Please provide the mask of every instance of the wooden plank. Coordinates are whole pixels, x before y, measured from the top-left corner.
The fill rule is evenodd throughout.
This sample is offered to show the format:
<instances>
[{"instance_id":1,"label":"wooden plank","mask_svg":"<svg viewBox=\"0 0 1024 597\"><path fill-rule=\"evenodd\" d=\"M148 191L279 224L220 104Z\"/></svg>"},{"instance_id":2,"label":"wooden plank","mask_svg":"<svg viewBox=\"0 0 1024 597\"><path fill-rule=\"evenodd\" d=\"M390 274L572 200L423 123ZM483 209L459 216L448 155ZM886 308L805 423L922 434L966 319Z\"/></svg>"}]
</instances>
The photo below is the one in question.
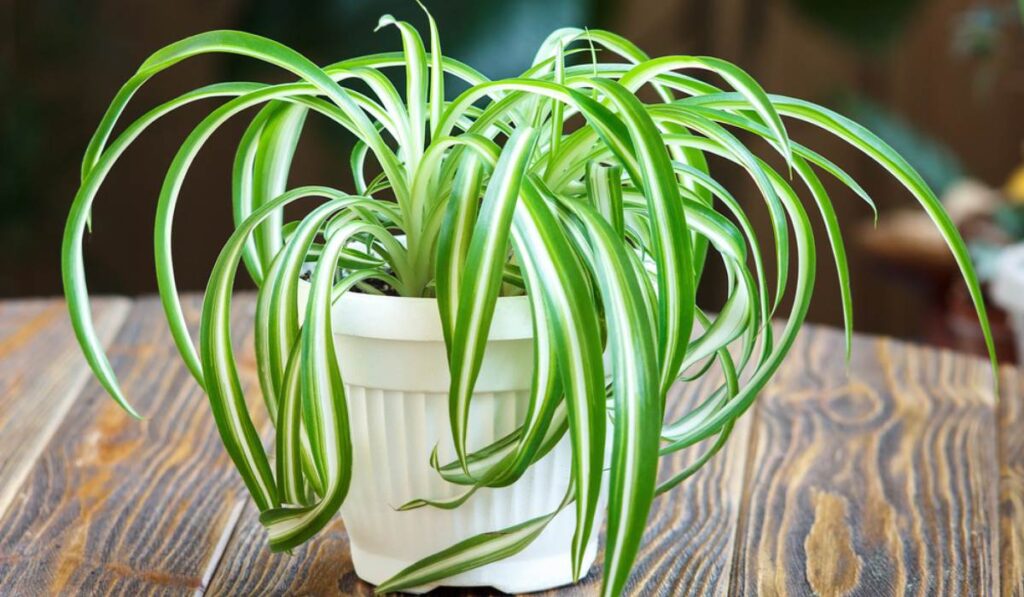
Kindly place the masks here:
<instances>
[{"instance_id":1,"label":"wooden plank","mask_svg":"<svg viewBox=\"0 0 1024 597\"><path fill-rule=\"evenodd\" d=\"M725 449L707 466L680 487L656 500L636 568L625 592L638 595L725 594L728 587L735 529L740 510L741 487L750 421L748 416L738 425ZM259 524L254 508L248 506L209 585L209 593L215 595L295 594L300 595L373 595L372 586L359 580L353 569L343 524L338 519L322 533L289 555L272 553L267 549L265 533ZM677 416L692 406L709 391L715 378L709 377L688 386L678 386L669 411ZM545 594L564 596L598 594L600 586L600 564L602 557L599 553L597 564L579 585ZM671 458L661 469L664 479L682 469L696 458L702 445ZM499 595L483 589L444 592L453 595Z\"/></svg>"},{"instance_id":2,"label":"wooden plank","mask_svg":"<svg viewBox=\"0 0 1024 597\"><path fill-rule=\"evenodd\" d=\"M55 299L0 301L0 517L2 517L35 461L65 415L89 377L88 366L80 352L71 327L64 301ZM98 336L103 343L108 343L122 324L130 306L130 300L122 298L102 298L95 301L95 324Z\"/></svg>"},{"instance_id":3,"label":"wooden plank","mask_svg":"<svg viewBox=\"0 0 1024 597\"><path fill-rule=\"evenodd\" d=\"M997 508L996 424L986 365L980 361L881 339L857 338L850 376L844 371L839 333L813 329L799 341L790 360L718 458L676 492L658 500L628 594L661 595L726 593L796 594L987 593L1000 589L995 560L1002 534L1002 589L1009 594L1020 588L1021 503L1024 445L1019 435L1020 404L1005 398L999 407L999 454L1002 459L1002 519ZM372 588L355 578L340 521L291 556L271 554L238 478L224 454L203 396L173 353L157 301L149 298L133 307L110 352L128 393L149 418L138 424L119 411L94 381L88 383L31 471L0 525L0 594L76 593L173 594L209 589L209 594L372 594ZM234 315L237 340L249 343L252 301L244 299ZM676 409L688 409L705 390L709 380L682 389ZM551 594L590 595L598 590L599 566L581 585ZM247 390L256 388L253 362L243 359L242 378ZM696 455L690 452L663 468L666 476ZM1004 392L1016 388L1014 371L1004 373ZM22 346L36 335L6 332L1 338L20 337ZM191 299L186 310L194 321L198 302Z\"/></svg>"},{"instance_id":4,"label":"wooden plank","mask_svg":"<svg viewBox=\"0 0 1024 597\"><path fill-rule=\"evenodd\" d=\"M998 591L997 481L993 392L988 364L980 360L879 338L857 337L847 377L839 333L818 328L802 336L778 378L760 399L749 465L732 588L736 594L785 595L993 594Z\"/></svg>"},{"instance_id":5,"label":"wooden plank","mask_svg":"<svg viewBox=\"0 0 1024 597\"><path fill-rule=\"evenodd\" d=\"M1023 400L1024 377L1016 368L1006 367L1001 372L1001 393L997 413L999 446L1000 484L1000 533L1000 579L1002 595L1024 595L1024 431L1024 407Z\"/></svg>"},{"instance_id":6,"label":"wooden plank","mask_svg":"<svg viewBox=\"0 0 1024 597\"><path fill-rule=\"evenodd\" d=\"M0 524L0 594L179 594L196 590L212 570L237 519L245 491L218 439L206 400L178 358L165 328L159 300L151 298L138 301L132 308L110 351L127 396L147 418L140 422L127 417L94 381L89 382L29 475ZM254 301L245 297L233 314L236 339L249 342ZM251 360L244 360L240 371L245 388L255 388L255 371ZM198 321L198 299L186 300L186 314L191 321Z\"/></svg>"}]
</instances>

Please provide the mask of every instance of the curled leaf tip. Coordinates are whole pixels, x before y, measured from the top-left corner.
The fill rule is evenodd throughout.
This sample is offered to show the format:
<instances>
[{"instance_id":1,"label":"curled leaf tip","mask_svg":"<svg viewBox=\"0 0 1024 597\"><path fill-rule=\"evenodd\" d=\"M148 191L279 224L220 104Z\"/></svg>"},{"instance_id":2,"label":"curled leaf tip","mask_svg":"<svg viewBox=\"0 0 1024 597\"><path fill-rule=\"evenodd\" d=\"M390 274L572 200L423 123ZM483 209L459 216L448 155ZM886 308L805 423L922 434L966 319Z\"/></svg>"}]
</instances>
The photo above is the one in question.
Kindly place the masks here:
<instances>
[{"instance_id":1,"label":"curled leaf tip","mask_svg":"<svg viewBox=\"0 0 1024 597\"><path fill-rule=\"evenodd\" d=\"M378 31L384 27L396 24L396 19L392 15L388 14L383 14L380 18L377 25L374 30L374 32Z\"/></svg>"}]
</instances>

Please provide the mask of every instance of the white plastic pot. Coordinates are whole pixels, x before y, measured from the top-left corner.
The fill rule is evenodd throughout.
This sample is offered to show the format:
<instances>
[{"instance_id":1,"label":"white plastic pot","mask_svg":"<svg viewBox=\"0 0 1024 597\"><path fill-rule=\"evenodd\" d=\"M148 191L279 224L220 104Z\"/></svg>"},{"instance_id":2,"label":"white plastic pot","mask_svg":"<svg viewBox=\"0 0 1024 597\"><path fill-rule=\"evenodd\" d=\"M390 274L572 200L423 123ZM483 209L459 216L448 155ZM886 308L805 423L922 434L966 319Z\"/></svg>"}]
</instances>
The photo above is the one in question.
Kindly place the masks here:
<instances>
[{"instance_id":1,"label":"white plastic pot","mask_svg":"<svg viewBox=\"0 0 1024 597\"><path fill-rule=\"evenodd\" d=\"M1008 313L1014 336L1019 365L1024 366L1024 244L1018 244L1004 250L1000 256L996 269L996 275L991 284L992 300Z\"/></svg>"},{"instance_id":2,"label":"white plastic pot","mask_svg":"<svg viewBox=\"0 0 1024 597\"><path fill-rule=\"evenodd\" d=\"M430 452L437 446L441 463L455 459L448 418L449 373L439 313L435 299L386 297L349 292L337 301L333 313L335 340L347 394L354 453L352 485L340 512L347 528L356 575L376 585L424 557L477 534L499 530L555 510L564 496L571 474L571 448L567 437L509 488L480 490L460 507L448 511L427 507L401 512L395 508L415 498L442 499L461 495L467 488L446 482L429 465ZM524 416L531 383L532 363L532 327L528 300L524 297L499 298L473 400L469 423L469 449L480 448L512 431ZM571 583L571 544L576 514L571 506L562 511L528 548L510 557L415 590L422 593L437 586L491 586L508 593L537 591ZM585 553L584 572L591 566L596 555L598 533L594 531Z\"/></svg>"}]
</instances>

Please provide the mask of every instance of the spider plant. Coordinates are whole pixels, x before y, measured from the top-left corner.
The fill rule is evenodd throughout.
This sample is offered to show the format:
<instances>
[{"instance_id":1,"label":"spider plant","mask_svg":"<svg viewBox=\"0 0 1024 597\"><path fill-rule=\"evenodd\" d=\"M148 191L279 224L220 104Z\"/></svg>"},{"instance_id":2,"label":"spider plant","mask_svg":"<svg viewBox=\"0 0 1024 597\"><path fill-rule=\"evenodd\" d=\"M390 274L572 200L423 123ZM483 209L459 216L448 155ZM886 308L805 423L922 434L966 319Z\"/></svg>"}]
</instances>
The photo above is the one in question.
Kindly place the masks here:
<instances>
[{"instance_id":1,"label":"spider plant","mask_svg":"<svg viewBox=\"0 0 1024 597\"><path fill-rule=\"evenodd\" d=\"M332 305L345 291L437 298L451 370L450 427L457 456L451 463L423 454L442 477L467 489L456 501L412 501L404 507L457 507L481 487L508 486L568 433L573 451L572 483L559 509L574 508L577 522L571 550L577 579L607 470L609 500L603 593L620 594L636 556L653 499L683 482L714 455L790 350L812 299L818 249L806 203L824 227L838 279L849 351L852 320L850 281L840 225L821 176L833 177L874 208L866 191L834 162L789 138L783 118L801 120L837 136L887 169L932 217L960 266L991 351L991 337L978 283L962 240L933 193L908 163L871 132L832 110L798 99L766 93L747 73L719 58L687 56L649 57L628 40L604 30L558 29L539 47L531 67L516 78L493 80L442 53L436 25L430 18L429 52L413 26L385 15L379 26L397 31L403 50L354 58L321 67L286 46L242 31L213 31L174 43L153 54L117 93L84 154L81 185L69 214L63 244L63 279L74 329L92 369L110 395L134 416L93 328L83 265L82 242L97 191L120 156L145 129L171 111L202 100L223 99L183 141L166 175L158 200L154 240L159 294L180 357L207 394L223 442L261 513L272 550L288 550L311 538L336 514L349 488L353 463L344 384L332 340ZM252 114L234 157L232 199L235 229L220 253L206 289L198 342L191 338L179 299L171 251L172 223L182 184L197 153L220 126L243 112ZM496 301L501 295L528 294L534 325L535 364L528 412L514 432L481 450L467 450L467 419ZM189 57L214 52L241 55L275 65L295 78L287 83L224 82L194 89L153 109L113 134L130 99L149 79ZM537 537L556 512L454 545L413 565L377 588L384 592L421 585L515 554ZM241 387L228 324L233 283L241 263L258 288L255 349L263 402L277 430L273 455L266 453ZM289 165L310 113L350 132L356 141L349 156L353 188L288 187ZM734 163L751 178L771 220L771 239L763 247L747 214L758 206L734 196L712 172L710 158ZM714 365L723 381L682 417L664 420L670 386L703 376ZM709 259L721 260L727 273L728 298L716 313L697 305L696 292ZM688 448L704 449L690 467L658 479L660 458ZM286 223L282 208L301 199L314 206L307 216ZM750 149L751 140L763 140L784 166L781 171ZM794 298L783 327L769 325L787 292ZM307 302L299 299L302 272L310 273ZM444 89L455 78L466 88L455 97ZM401 93L387 73L405 74ZM695 72L712 74L718 85L693 77Z\"/></svg>"}]
</instances>

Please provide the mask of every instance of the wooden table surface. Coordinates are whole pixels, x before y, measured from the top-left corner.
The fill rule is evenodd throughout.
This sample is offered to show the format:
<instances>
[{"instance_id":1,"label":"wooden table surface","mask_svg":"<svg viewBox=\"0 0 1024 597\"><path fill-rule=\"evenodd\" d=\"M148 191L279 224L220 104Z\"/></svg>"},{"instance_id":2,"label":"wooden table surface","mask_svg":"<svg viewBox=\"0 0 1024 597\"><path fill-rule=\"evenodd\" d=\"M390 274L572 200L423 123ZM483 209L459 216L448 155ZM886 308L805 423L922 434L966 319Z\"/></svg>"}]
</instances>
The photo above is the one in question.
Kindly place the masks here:
<instances>
[{"instance_id":1,"label":"wooden table surface","mask_svg":"<svg viewBox=\"0 0 1024 597\"><path fill-rule=\"evenodd\" d=\"M987 364L977 359L878 337L858 336L847 372L839 331L808 325L779 375L739 424L725 450L688 483L657 500L628 593L647 595L716 594L925 595L1024 594L1024 415L1019 394L1022 380L1012 367L1001 371L1001 396L995 400ZM343 526L338 522L290 556L269 553L255 511L219 442L206 400L176 356L157 299L108 298L96 305L97 326L128 396L147 418L140 423L123 414L91 377L70 332L64 305L59 299L0 302L0 595L188 594L231 595L298 594L372 594L353 573ZM252 299L243 297L232 316L237 341L251 342ZM707 381L678 389L673 408L687 408L707 387ZM598 592L597 566L582 584L556 594L589 595ZM243 384L257 396L254 362L242 359ZM662 472L669 475L696 455L677 456ZM198 320L199 297L186 300L188 317ZM268 420L256 421L269 437Z\"/></svg>"}]
</instances>

